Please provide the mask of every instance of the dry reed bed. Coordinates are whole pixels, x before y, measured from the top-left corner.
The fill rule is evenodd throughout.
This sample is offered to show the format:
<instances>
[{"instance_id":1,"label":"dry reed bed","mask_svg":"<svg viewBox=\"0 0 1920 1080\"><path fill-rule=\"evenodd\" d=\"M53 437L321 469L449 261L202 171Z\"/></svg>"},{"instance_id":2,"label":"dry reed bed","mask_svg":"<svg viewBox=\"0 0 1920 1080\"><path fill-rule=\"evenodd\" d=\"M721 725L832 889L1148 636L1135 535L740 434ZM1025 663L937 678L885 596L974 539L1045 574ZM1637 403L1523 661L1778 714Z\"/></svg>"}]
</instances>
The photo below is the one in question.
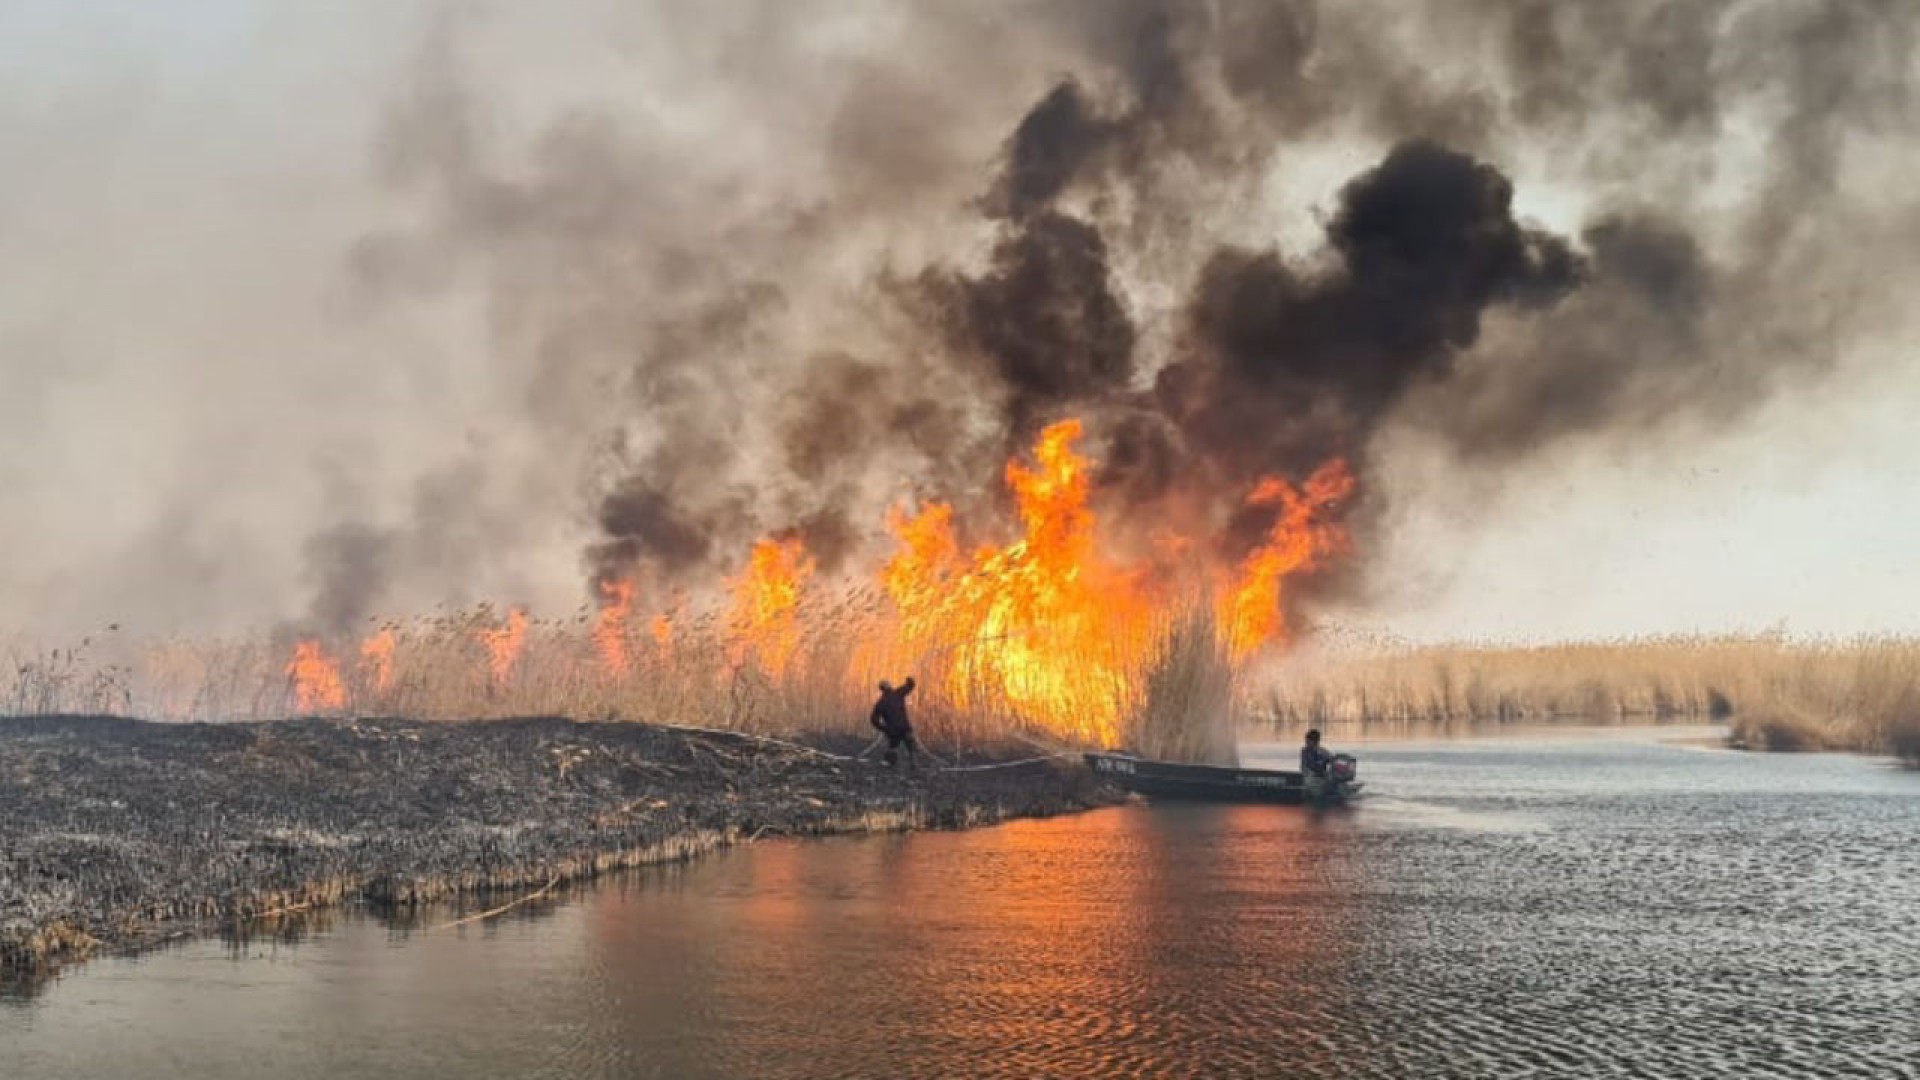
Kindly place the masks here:
<instances>
[{"instance_id":1,"label":"dry reed bed","mask_svg":"<svg viewBox=\"0 0 1920 1080\"><path fill-rule=\"evenodd\" d=\"M366 627L365 636L321 642L339 676L345 699L337 707L303 708L288 668L296 638L281 633L229 640L135 638L114 630L53 651L0 639L0 715L111 715L174 721L265 721L296 715L393 716L442 721L545 715L600 721L634 720L772 735L862 728L878 680L918 677L912 710L922 735L944 750L993 747L1024 739L1069 744L1096 741L1077 729L1091 716L1116 718L1120 743L1156 757L1231 762L1240 683L1209 603L1196 593L1169 604L1145 644L1116 641L1098 657L1064 657L1046 674L1053 702L1042 717L1023 704L984 659L1008 645L1006 634L913 643L890 614L889 601L869 588L807 598L774 657L741 638L720 611L681 613L664 643L638 613L611 634L586 610L568 619L531 620L505 674L494 672L486 638L504 625L505 614L490 607ZM385 631L393 644L387 673L360 654L363 640ZM623 659L617 670L606 658L609 637Z\"/></svg>"},{"instance_id":2,"label":"dry reed bed","mask_svg":"<svg viewBox=\"0 0 1920 1080\"><path fill-rule=\"evenodd\" d=\"M223 724L160 724L114 718L51 717L0 719L0 968L29 983L60 961L100 947L132 947L185 933L225 930L348 901L402 908L489 890L524 890L619 868L682 859L762 836L960 827L1102 806L1116 798L1079 769L1053 762L913 777L731 734L546 719L451 723L357 720L308 720Z\"/></svg>"},{"instance_id":3,"label":"dry reed bed","mask_svg":"<svg viewBox=\"0 0 1920 1080\"><path fill-rule=\"evenodd\" d=\"M623 867L685 858L753 836L963 826L1102 805L1116 797L1075 765L1050 762L1001 771L937 773L918 781L755 740L757 734L861 746L875 681L918 674L914 713L923 742L953 758L1002 759L1084 743L1085 714L1114 718L1120 743L1156 757L1233 761L1238 674L1206 603L1173 605L1147 646L1117 643L1100 664L1069 657L1047 673L1056 714L1036 717L979 657L1004 643L995 637L902 646L871 591L808 601L773 657L750 645L713 613L681 617L664 643L637 619L611 636L623 663L608 664L606 627L585 611L572 620L530 621L506 671L495 670L487 643L506 618L490 608L366 628L390 640L390 667L363 660L357 640L325 641L345 696L306 720L288 665L295 639L284 634L229 641L128 639L113 631L55 651L0 643L9 659L0 681L0 735L0 967L31 971L88 949L310 912L346 901L406 907L483 890L520 889ZM175 723L133 721L135 712Z\"/></svg>"},{"instance_id":4,"label":"dry reed bed","mask_svg":"<svg viewBox=\"0 0 1920 1080\"><path fill-rule=\"evenodd\" d=\"M1451 646L1312 651L1293 656L1268 675L1253 717L1265 728L1290 730L1339 723L1414 725L1576 719L1602 720L1691 718L1727 720L1735 742L1758 749L1830 749L1893 754L1920 765L1920 640L1881 637L1814 642L1769 635L1730 637L1666 637L1528 647Z\"/></svg>"}]
</instances>

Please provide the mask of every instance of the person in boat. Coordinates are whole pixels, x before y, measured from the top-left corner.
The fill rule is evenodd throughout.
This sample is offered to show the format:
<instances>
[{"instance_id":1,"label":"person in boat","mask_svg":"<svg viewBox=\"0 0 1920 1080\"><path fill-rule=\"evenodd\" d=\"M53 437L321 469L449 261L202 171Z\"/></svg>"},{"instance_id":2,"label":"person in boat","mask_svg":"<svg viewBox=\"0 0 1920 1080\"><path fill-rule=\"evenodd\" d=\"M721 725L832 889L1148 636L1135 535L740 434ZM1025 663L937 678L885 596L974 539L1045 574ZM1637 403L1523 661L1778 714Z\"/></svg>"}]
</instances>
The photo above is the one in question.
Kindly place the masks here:
<instances>
[{"instance_id":1,"label":"person in boat","mask_svg":"<svg viewBox=\"0 0 1920 1080\"><path fill-rule=\"evenodd\" d=\"M887 739L886 761L890 768L897 764L899 751L903 746L907 752L910 768L917 771L919 749L907 711L906 700L915 687L915 680L910 676L897 688L887 681L879 682L880 696L870 714L870 724Z\"/></svg>"},{"instance_id":2,"label":"person in boat","mask_svg":"<svg viewBox=\"0 0 1920 1080\"><path fill-rule=\"evenodd\" d=\"M1305 740L1300 752L1300 770L1304 776L1325 779L1329 765L1333 756L1321 743L1321 732L1317 729L1311 729L1306 733Z\"/></svg>"}]
</instances>

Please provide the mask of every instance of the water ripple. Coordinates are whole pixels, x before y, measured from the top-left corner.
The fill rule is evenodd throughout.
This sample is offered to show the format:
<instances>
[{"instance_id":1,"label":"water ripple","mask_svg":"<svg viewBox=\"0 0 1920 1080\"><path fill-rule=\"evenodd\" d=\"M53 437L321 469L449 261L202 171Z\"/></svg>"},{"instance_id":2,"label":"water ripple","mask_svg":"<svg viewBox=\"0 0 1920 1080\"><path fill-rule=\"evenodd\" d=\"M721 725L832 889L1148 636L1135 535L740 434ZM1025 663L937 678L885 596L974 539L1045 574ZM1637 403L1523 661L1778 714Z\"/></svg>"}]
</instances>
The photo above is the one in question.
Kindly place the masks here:
<instances>
[{"instance_id":1,"label":"water ripple","mask_svg":"<svg viewBox=\"0 0 1920 1080\"><path fill-rule=\"evenodd\" d=\"M764 845L688 868L637 875L574 903L460 939L385 938L378 924L359 919L268 959L223 957L207 942L131 964L95 964L36 1002L0 1012L11 1076L114 1074L121 1064L153 1077L244 1075L271 1058L276 1076L416 1075L422 1062L475 1075L666 1077L1916 1077L1920 1056L1920 780L1853 759L1714 754L1614 740L1570 745L1368 747L1366 769L1383 798L1348 814L1277 808L1143 807L962 834Z\"/></svg>"}]
</instances>

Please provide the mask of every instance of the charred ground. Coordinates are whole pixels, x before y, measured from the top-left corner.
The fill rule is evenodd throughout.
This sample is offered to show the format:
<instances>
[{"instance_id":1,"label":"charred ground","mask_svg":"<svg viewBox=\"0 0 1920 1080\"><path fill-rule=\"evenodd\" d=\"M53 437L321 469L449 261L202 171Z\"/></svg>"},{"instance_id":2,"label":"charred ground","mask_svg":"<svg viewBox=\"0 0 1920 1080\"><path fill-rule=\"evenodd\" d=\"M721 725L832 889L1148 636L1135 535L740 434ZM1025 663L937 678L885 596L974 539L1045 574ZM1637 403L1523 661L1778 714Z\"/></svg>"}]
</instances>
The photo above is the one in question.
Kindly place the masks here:
<instances>
[{"instance_id":1,"label":"charred ground","mask_svg":"<svg viewBox=\"0 0 1920 1080\"><path fill-rule=\"evenodd\" d=\"M761 837L968 826L1087 809L1116 799L1083 771L1042 760L1002 769L905 775L787 743L638 724L585 724L551 718L436 724L380 719L222 724L164 724L92 717L0 718L0 981L29 987L63 961L100 949L136 948L190 933L243 932L261 920L348 902L401 909L496 889L524 891L629 866L680 860Z\"/></svg>"}]
</instances>

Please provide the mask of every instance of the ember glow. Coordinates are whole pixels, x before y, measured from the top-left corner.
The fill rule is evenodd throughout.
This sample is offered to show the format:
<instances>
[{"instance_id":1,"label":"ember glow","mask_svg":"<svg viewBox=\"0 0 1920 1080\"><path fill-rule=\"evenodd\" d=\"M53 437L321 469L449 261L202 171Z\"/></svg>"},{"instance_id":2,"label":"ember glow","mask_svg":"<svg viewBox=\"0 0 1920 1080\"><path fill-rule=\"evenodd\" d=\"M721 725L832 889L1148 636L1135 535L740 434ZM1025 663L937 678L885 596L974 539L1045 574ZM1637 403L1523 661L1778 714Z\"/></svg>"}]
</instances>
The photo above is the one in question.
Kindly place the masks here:
<instances>
[{"instance_id":1,"label":"ember glow","mask_svg":"<svg viewBox=\"0 0 1920 1080\"><path fill-rule=\"evenodd\" d=\"M1153 554L1126 558L1095 508L1095 461L1082 452L1083 424L1070 418L1042 429L1030 450L1008 462L1001 477L1018 513L1013 540L966 549L953 505L939 500L891 508L883 523L891 548L872 569L828 578L796 532L774 534L756 542L703 617L682 596L651 614L638 610L635 583L626 577L599 585L601 606L589 630L593 677L621 696L663 686L734 685L741 673L754 672L767 687L836 687L846 702L859 702L877 679L915 675L924 687L922 707L1022 724L1073 743L1107 747L1127 745L1129 715L1139 710L1162 646L1181 623L1203 615L1224 656L1241 665L1289 642L1284 591L1289 578L1316 570L1349 548L1348 537L1335 512L1352 495L1356 482L1343 461L1330 459L1297 485L1280 476L1267 476L1244 498L1247 510L1273 515L1258 545L1234 559L1215 554L1218 523L1159 522L1134 545ZM485 685L503 691L526 662L527 615L515 607L502 625L477 631L486 651ZM303 710L339 710L348 696L315 641L307 641L291 663ZM383 689L392 679L393 635L389 629L362 646L364 684ZM655 647L635 654L629 631L641 623Z\"/></svg>"}]
</instances>

